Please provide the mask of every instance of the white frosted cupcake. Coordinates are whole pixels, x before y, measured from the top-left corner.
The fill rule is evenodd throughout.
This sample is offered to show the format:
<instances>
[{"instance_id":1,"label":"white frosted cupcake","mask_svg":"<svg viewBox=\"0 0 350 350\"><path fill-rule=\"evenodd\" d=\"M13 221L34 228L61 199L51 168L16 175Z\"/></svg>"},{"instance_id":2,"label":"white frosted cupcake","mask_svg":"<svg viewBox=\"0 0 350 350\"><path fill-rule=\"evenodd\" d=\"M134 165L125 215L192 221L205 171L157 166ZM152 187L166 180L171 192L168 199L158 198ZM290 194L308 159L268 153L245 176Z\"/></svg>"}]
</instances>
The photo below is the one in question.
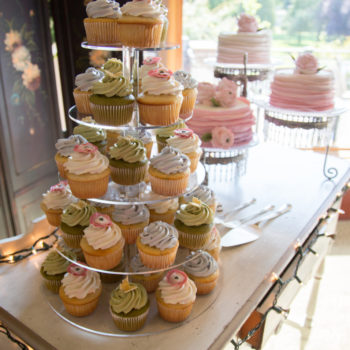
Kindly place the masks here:
<instances>
[{"instance_id":1,"label":"white frosted cupcake","mask_svg":"<svg viewBox=\"0 0 350 350\"><path fill-rule=\"evenodd\" d=\"M174 198L172 199L166 200L149 204L146 204L150 212L150 222L161 221L165 222L169 224L173 224L175 214L178 207L178 198ZM143 200L153 200L162 198L163 197L152 192L149 192L143 196Z\"/></svg>"},{"instance_id":2,"label":"white frosted cupcake","mask_svg":"<svg viewBox=\"0 0 350 350\"><path fill-rule=\"evenodd\" d=\"M185 320L190 315L194 302L195 302L197 289L195 284L192 280L188 278L185 272L178 270L172 270L167 272L166 276L160 281L156 293L156 298L158 310L161 317L165 320L171 322L180 322Z\"/></svg>"},{"instance_id":3,"label":"white frosted cupcake","mask_svg":"<svg viewBox=\"0 0 350 350\"><path fill-rule=\"evenodd\" d=\"M178 238L178 232L174 227L164 222L156 221L149 224L139 236L137 239L136 243L141 260L144 265L150 268L157 269L165 268L173 264L175 260L177 251L179 245Z\"/></svg>"},{"instance_id":4,"label":"white frosted cupcake","mask_svg":"<svg viewBox=\"0 0 350 350\"><path fill-rule=\"evenodd\" d=\"M55 226L59 226L61 222L61 216L65 208L70 204L77 201L77 200L72 194L69 188L67 181L62 181L57 184L50 187L49 191L43 194L43 199L41 203L41 208L45 213L48 221L50 225Z\"/></svg>"},{"instance_id":5,"label":"white frosted cupcake","mask_svg":"<svg viewBox=\"0 0 350 350\"><path fill-rule=\"evenodd\" d=\"M188 261L184 264L184 269L190 279L194 281L196 285L197 289L197 294L202 295L209 294L216 286L219 275L219 268L217 263L215 259L207 252L204 251L192 260ZM187 257L191 259L191 256Z\"/></svg>"},{"instance_id":6,"label":"white frosted cupcake","mask_svg":"<svg viewBox=\"0 0 350 350\"><path fill-rule=\"evenodd\" d=\"M200 138L190 129L178 129L174 131L174 135L166 140L167 144L172 147L178 149L183 153L190 159L191 163L190 167L191 173L195 171L197 167L200 158L202 154L202 149L200 148L201 142Z\"/></svg>"},{"instance_id":7,"label":"white frosted cupcake","mask_svg":"<svg viewBox=\"0 0 350 350\"><path fill-rule=\"evenodd\" d=\"M139 71L139 86L141 89L142 79L147 76L149 71L162 67L163 67L163 64L159 61L161 61L161 57L148 57L144 59Z\"/></svg>"},{"instance_id":8,"label":"white frosted cupcake","mask_svg":"<svg viewBox=\"0 0 350 350\"><path fill-rule=\"evenodd\" d=\"M83 251L85 259L89 266L99 269L106 270L112 269L118 265L122 258L125 241L122 235L120 228L111 220L109 216L105 214L95 213L90 218L90 225L84 229L84 235L80 242L80 245Z\"/></svg>"},{"instance_id":9,"label":"white frosted cupcake","mask_svg":"<svg viewBox=\"0 0 350 350\"><path fill-rule=\"evenodd\" d=\"M131 244L135 243L138 236L149 223L149 211L146 206L141 204L139 205L116 205L112 217L113 221L119 226L121 230L127 244Z\"/></svg>"}]
</instances>

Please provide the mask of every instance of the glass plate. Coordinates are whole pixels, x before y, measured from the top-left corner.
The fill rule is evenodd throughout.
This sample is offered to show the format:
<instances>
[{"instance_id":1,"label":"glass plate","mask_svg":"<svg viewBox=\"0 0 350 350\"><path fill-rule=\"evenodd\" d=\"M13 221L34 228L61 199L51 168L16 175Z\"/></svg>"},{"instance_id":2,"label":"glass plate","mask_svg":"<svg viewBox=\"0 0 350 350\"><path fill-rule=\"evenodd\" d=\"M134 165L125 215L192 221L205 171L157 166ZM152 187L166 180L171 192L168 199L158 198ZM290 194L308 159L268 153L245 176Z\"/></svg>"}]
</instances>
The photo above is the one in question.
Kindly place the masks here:
<instances>
[{"instance_id":1,"label":"glass plate","mask_svg":"<svg viewBox=\"0 0 350 350\"><path fill-rule=\"evenodd\" d=\"M128 47L125 46L103 45L91 45L87 43L89 42L82 42L81 45L82 48L95 50L116 51L122 51ZM141 51L156 51L171 50L176 49L180 47L180 44L170 43L163 43L165 44L161 44L159 47L149 48L135 48L136 50Z\"/></svg>"}]
</instances>

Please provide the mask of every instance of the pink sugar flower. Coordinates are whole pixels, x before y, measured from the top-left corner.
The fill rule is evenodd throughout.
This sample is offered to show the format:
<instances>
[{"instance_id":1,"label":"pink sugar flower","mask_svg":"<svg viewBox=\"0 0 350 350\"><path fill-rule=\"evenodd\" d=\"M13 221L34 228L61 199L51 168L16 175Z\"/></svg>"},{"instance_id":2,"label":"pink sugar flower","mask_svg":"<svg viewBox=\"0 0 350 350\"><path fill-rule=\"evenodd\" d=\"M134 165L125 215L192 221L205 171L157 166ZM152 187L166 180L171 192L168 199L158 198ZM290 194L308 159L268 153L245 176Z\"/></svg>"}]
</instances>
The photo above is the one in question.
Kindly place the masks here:
<instances>
[{"instance_id":1,"label":"pink sugar flower","mask_svg":"<svg viewBox=\"0 0 350 350\"><path fill-rule=\"evenodd\" d=\"M150 76L167 80L169 80L172 75L173 75L172 71L167 69L168 68L161 67L163 68L157 68L149 71L148 74Z\"/></svg>"},{"instance_id":2,"label":"pink sugar flower","mask_svg":"<svg viewBox=\"0 0 350 350\"><path fill-rule=\"evenodd\" d=\"M101 228L106 228L112 226L112 221L110 217L107 214L95 213L90 217L90 224L96 227Z\"/></svg>"},{"instance_id":3,"label":"pink sugar flower","mask_svg":"<svg viewBox=\"0 0 350 350\"><path fill-rule=\"evenodd\" d=\"M199 83L197 88L198 90L198 94L197 99L198 103L203 104L208 106L212 106L212 99L215 95L215 87L213 84L206 82L202 82L200 83Z\"/></svg>"},{"instance_id":4,"label":"pink sugar flower","mask_svg":"<svg viewBox=\"0 0 350 350\"><path fill-rule=\"evenodd\" d=\"M93 154L97 152L98 150L98 148L94 145L90 143L83 143L85 144L75 145L74 150L75 152L88 154L89 153Z\"/></svg>"},{"instance_id":5,"label":"pink sugar flower","mask_svg":"<svg viewBox=\"0 0 350 350\"><path fill-rule=\"evenodd\" d=\"M215 96L215 100L218 102L220 106L225 107L232 107L235 103L236 98L237 94L237 87L236 83L226 78L223 78L218 85L216 91Z\"/></svg>"},{"instance_id":6,"label":"pink sugar flower","mask_svg":"<svg viewBox=\"0 0 350 350\"><path fill-rule=\"evenodd\" d=\"M80 266L73 263L72 263L68 266L67 271L67 272L73 274L75 276L86 276L87 270L84 268ZM80 264L85 265L87 264L81 263L83 262L78 261Z\"/></svg>"},{"instance_id":7,"label":"pink sugar flower","mask_svg":"<svg viewBox=\"0 0 350 350\"><path fill-rule=\"evenodd\" d=\"M238 28L239 26L238 32L253 32L251 33L257 32L258 28L258 25L256 20L253 16L243 13L240 16L239 20L238 18Z\"/></svg>"},{"instance_id":8,"label":"pink sugar flower","mask_svg":"<svg viewBox=\"0 0 350 350\"><path fill-rule=\"evenodd\" d=\"M161 57L148 57L143 60L143 65L153 65L157 64L161 61Z\"/></svg>"},{"instance_id":9,"label":"pink sugar flower","mask_svg":"<svg viewBox=\"0 0 350 350\"><path fill-rule=\"evenodd\" d=\"M212 137L211 142L213 147L218 148L227 149L233 146L234 142L234 135L230 130L225 127L217 127L212 130Z\"/></svg>"},{"instance_id":10,"label":"pink sugar flower","mask_svg":"<svg viewBox=\"0 0 350 350\"><path fill-rule=\"evenodd\" d=\"M318 70L318 62L315 56L314 56L310 53L305 53L300 55L297 59L295 63L296 64L295 73L300 74L316 74Z\"/></svg>"}]
</instances>

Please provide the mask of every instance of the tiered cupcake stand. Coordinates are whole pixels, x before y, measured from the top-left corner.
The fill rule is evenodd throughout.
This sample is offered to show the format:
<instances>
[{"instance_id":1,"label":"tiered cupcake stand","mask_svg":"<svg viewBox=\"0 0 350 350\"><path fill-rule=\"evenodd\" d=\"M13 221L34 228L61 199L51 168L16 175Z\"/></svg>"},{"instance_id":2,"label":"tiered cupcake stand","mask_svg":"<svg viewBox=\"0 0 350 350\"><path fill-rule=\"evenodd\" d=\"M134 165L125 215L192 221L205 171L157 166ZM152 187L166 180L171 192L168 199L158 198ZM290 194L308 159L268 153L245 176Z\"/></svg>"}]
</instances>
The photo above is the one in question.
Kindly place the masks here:
<instances>
[{"instance_id":1,"label":"tiered cupcake stand","mask_svg":"<svg viewBox=\"0 0 350 350\"><path fill-rule=\"evenodd\" d=\"M44 292L53 311L61 318L70 324L85 331L106 336L119 337L130 337L145 336L163 332L180 326L185 323L189 322L207 310L217 298L221 289L223 276L219 278L217 287L209 295L197 297L190 316L187 320L181 323L170 323L165 321L158 315L154 292L149 295L151 305L145 326L140 330L133 332L125 332L118 329L114 324L112 318L109 314L109 300L112 291L125 276L138 275L145 275L180 267L187 261L194 259L201 251L194 252L190 259L186 259L191 253L189 249L179 247L175 263L170 267L164 269L141 272L130 272L129 267L131 258L135 255L136 249L134 245L125 245L123 259L126 271L105 271L82 265L84 267L98 272L102 274L113 275L118 281L114 283L103 283L103 290L97 307L91 315L84 317L75 317L66 312L62 302L57 295L53 294L45 288ZM152 200L148 200L147 194L151 189L149 184L142 183L132 186L123 186L110 182L107 193L103 198L90 198L89 201L110 205L150 204L167 200L176 197L152 196ZM123 52L124 73L134 81L134 93L137 97L138 89L139 52L144 51L156 51L175 49L179 45L166 45L155 48L137 48L102 46L93 46L83 42L82 47L89 49L99 49ZM137 106L135 108L133 120L129 125L115 126L87 123L81 120L83 116L79 115L74 105L69 111L69 118L79 124L83 124L90 127L100 128L123 133L128 130L158 129L166 126L142 125L139 121ZM192 173L185 194L194 191L205 179L205 170L203 165L199 162L196 172ZM59 250L56 250L66 259L79 265L79 263L72 261Z\"/></svg>"}]
</instances>

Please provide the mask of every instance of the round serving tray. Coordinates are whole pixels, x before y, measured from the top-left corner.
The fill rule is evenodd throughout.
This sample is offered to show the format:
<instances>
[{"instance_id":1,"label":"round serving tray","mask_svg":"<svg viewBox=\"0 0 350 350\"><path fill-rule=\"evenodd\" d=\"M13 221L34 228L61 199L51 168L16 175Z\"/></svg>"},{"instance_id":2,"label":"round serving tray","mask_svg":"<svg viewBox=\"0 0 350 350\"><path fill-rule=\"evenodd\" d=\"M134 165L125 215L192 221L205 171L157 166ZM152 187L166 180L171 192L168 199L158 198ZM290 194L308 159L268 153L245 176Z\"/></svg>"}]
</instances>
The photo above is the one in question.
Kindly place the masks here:
<instances>
[{"instance_id":1,"label":"round serving tray","mask_svg":"<svg viewBox=\"0 0 350 350\"><path fill-rule=\"evenodd\" d=\"M90 115L82 115L77 112L76 105L73 105L68 112L69 118L76 123L98 129L103 129L107 130L116 131L128 130L131 128L138 130L143 130L148 129L148 130L165 128L177 125L182 121L186 122L192 118L192 114L186 118L179 120L175 123L167 125L143 125L141 124L137 126L133 125L133 120L128 124L117 126L99 124L99 123L94 124L85 122L81 119L86 117Z\"/></svg>"},{"instance_id":2,"label":"round serving tray","mask_svg":"<svg viewBox=\"0 0 350 350\"><path fill-rule=\"evenodd\" d=\"M94 50L116 51L123 51L123 49L127 49L129 48L125 46L105 45L91 45L87 43L89 42L82 42L81 45L82 48ZM134 47L129 49L134 49L138 51L154 51L154 52L166 50L172 50L176 49L180 47L180 44L170 43L164 43L157 47L153 47L149 48L145 47L141 48Z\"/></svg>"}]
</instances>

